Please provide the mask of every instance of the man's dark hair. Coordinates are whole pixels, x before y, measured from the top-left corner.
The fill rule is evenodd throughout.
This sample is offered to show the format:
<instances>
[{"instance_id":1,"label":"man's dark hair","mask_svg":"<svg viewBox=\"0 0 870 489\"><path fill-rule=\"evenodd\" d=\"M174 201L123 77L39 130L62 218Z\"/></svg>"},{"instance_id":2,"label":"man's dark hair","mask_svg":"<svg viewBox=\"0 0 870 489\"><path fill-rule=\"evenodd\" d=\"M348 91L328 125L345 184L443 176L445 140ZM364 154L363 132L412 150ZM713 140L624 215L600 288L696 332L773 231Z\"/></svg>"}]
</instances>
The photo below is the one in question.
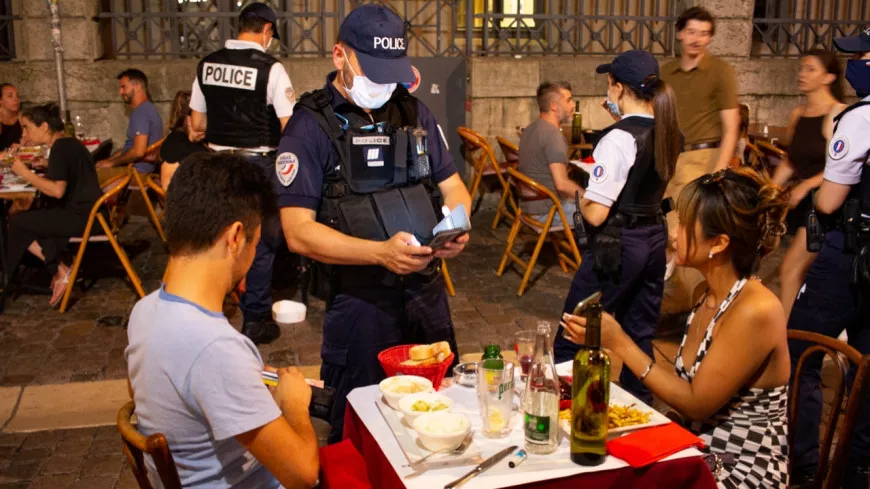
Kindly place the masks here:
<instances>
[{"instance_id":1,"label":"man's dark hair","mask_svg":"<svg viewBox=\"0 0 870 489\"><path fill-rule=\"evenodd\" d=\"M536 94L536 98L540 113L548 112L551 104L554 100L560 96L560 90L564 89L572 92L572 88L570 83L566 81L560 81L552 82L546 81L538 86Z\"/></svg>"},{"instance_id":2,"label":"man's dark hair","mask_svg":"<svg viewBox=\"0 0 870 489\"><path fill-rule=\"evenodd\" d=\"M711 13L702 7L696 6L684 11L679 17L676 22L676 31L678 32L682 31L690 20L694 20L703 22L707 22L711 24L711 35L715 35L715 20Z\"/></svg>"},{"instance_id":3,"label":"man's dark hair","mask_svg":"<svg viewBox=\"0 0 870 489\"><path fill-rule=\"evenodd\" d=\"M235 222L242 222L248 240L253 240L255 231L265 216L277 213L276 198L269 181L261 169L240 156L217 153L195 153L184 160L175 174L167 191L165 220L168 247L171 256L193 255L209 249L224 231Z\"/></svg>"},{"instance_id":4,"label":"man's dark hair","mask_svg":"<svg viewBox=\"0 0 870 489\"><path fill-rule=\"evenodd\" d=\"M271 23L260 17L252 15L247 15L245 16L240 16L239 21L239 27L238 31L240 34L248 32L255 33L262 33L266 25ZM273 29L274 31L274 24Z\"/></svg>"},{"instance_id":5,"label":"man's dark hair","mask_svg":"<svg viewBox=\"0 0 870 489\"><path fill-rule=\"evenodd\" d=\"M125 70L118 74L117 79L120 80L125 77L129 79L130 81L139 83L147 92L148 88L148 81L147 77L144 72L134 68L130 68Z\"/></svg>"}]
</instances>

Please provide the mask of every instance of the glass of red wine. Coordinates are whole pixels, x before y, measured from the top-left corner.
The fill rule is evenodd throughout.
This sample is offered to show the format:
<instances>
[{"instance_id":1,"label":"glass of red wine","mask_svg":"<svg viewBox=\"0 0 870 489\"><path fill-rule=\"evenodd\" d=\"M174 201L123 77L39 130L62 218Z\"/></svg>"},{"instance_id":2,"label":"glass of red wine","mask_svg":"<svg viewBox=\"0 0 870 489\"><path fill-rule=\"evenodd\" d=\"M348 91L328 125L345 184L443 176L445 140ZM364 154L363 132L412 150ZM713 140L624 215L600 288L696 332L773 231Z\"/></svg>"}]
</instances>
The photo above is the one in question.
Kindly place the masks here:
<instances>
[{"instance_id":1,"label":"glass of red wine","mask_svg":"<svg viewBox=\"0 0 870 489\"><path fill-rule=\"evenodd\" d=\"M532 330L526 330L515 333L515 340L514 347L518 362L521 368L521 379L526 380L534 352L536 331Z\"/></svg>"}]
</instances>

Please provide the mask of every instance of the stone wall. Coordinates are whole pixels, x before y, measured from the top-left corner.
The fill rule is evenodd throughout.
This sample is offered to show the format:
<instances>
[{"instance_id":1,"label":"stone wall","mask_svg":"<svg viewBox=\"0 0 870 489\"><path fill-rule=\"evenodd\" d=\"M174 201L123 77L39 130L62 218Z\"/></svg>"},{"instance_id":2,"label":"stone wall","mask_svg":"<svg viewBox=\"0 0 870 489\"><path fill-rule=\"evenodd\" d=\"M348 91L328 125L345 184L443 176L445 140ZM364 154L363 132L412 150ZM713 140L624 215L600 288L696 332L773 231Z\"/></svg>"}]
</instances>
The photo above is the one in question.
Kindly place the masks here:
<instances>
[{"instance_id":1,"label":"stone wall","mask_svg":"<svg viewBox=\"0 0 870 489\"><path fill-rule=\"evenodd\" d=\"M123 142L126 125L126 114L117 92L117 73L128 67L138 67L149 76L153 99L167 121L170 102L177 90L190 90L197 60L99 60L103 53L98 23L93 20L97 12L97 2L93 0L63 0L61 4L67 98L70 110L86 120L89 132L101 137L111 137L118 143ZM576 98L581 101L585 127L600 128L609 124L609 118L599 104L605 93L606 79L594 73L595 66L612 58L601 56L582 56L568 57L545 56L521 58L491 57L472 58L468 64L470 81L468 88L470 101L467 125L491 138L500 135L517 141L517 127L525 126L537 115L533 96L537 85L544 80L567 80L572 83ZM718 18L716 35L711 50L732 63L738 75L740 100L750 106L753 122L762 122L772 125L785 125L788 111L800 100L796 85L798 62L794 59L750 59L753 0L701 0ZM57 100L57 89L47 7L42 0L14 0L13 11L23 19L15 22L17 61L0 63L0 80L16 84L26 104ZM298 93L319 87L332 64L330 59L301 58L282 60Z\"/></svg>"}]
</instances>

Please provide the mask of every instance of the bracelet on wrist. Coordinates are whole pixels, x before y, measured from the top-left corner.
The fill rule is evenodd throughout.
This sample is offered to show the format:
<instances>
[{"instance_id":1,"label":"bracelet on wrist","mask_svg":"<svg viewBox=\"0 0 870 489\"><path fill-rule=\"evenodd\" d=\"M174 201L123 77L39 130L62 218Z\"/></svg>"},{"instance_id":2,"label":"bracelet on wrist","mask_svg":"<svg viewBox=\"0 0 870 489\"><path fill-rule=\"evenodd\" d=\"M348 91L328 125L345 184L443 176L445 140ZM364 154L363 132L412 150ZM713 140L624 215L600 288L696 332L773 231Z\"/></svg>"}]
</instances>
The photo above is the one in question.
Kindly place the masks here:
<instances>
[{"instance_id":1,"label":"bracelet on wrist","mask_svg":"<svg viewBox=\"0 0 870 489\"><path fill-rule=\"evenodd\" d=\"M645 371L638 378L642 383L648 375L649 375L652 370L654 365L655 365L655 359L653 358L650 362Z\"/></svg>"}]
</instances>

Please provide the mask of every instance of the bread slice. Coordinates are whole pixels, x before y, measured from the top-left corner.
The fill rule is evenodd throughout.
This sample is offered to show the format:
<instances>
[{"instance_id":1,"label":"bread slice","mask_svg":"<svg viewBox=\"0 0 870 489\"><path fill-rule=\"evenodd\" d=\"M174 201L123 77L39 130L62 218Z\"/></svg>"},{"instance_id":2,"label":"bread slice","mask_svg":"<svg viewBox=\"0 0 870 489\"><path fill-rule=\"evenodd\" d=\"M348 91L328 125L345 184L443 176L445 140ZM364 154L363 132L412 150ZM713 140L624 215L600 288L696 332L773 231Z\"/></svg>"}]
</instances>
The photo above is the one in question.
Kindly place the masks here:
<instances>
[{"instance_id":1,"label":"bread slice","mask_svg":"<svg viewBox=\"0 0 870 489\"><path fill-rule=\"evenodd\" d=\"M442 341L432 345L436 353L443 353L445 357L450 355L451 351L450 344L446 341Z\"/></svg>"},{"instance_id":2,"label":"bread slice","mask_svg":"<svg viewBox=\"0 0 870 489\"><path fill-rule=\"evenodd\" d=\"M405 361L400 364L402 366L408 366L412 367L419 366L425 366L434 364L438 363L435 357L431 357L426 359L420 360L416 360L410 359Z\"/></svg>"},{"instance_id":3,"label":"bread slice","mask_svg":"<svg viewBox=\"0 0 870 489\"><path fill-rule=\"evenodd\" d=\"M433 347L433 345L419 345L410 348L409 352L409 356L411 360L422 361L433 357L438 353Z\"/></svg>"}]
</instances>

